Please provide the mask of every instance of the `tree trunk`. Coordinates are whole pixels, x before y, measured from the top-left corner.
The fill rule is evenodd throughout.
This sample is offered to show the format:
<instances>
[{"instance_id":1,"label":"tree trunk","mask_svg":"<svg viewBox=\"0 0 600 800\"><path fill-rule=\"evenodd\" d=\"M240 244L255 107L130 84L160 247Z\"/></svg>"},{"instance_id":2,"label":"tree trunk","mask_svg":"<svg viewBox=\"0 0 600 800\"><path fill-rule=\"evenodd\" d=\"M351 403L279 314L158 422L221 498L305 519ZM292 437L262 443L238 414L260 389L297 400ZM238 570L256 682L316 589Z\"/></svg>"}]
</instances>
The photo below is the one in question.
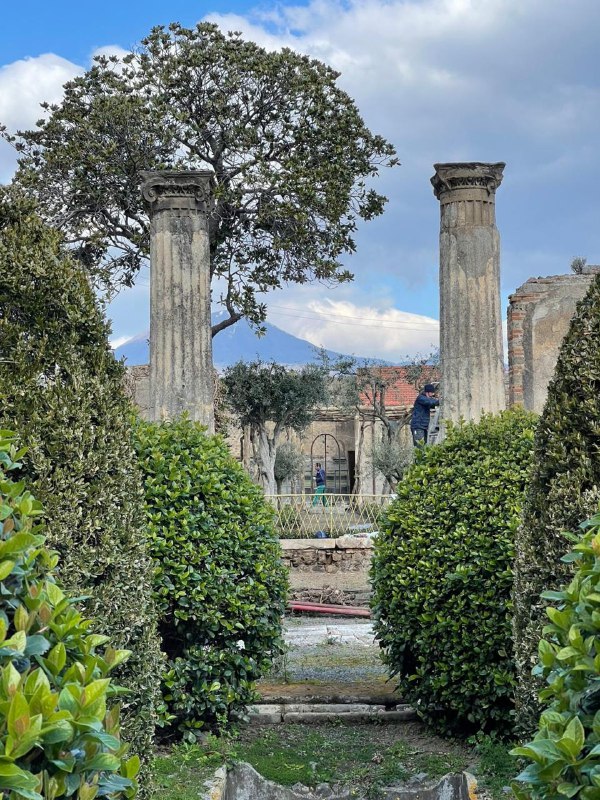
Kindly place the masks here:
<instances>
[{"instance_id":1,"label":"tree trunk","mask_svg":"<svg viewBox=\"0 0 600 800\"><path fill-rule=\"evenodd\" d=\"M362 461L363 457L365 422L361 417L360 423L359 434L355 455L355 479L353 491L353 494L360 495L362 491L362 474L364 467Z\"/></svg>"},{"instance_id":2,"label":"tree trunk","mask_svg":"<svg viewBox=\"0 0 600 800\"><path fill-rule=\"evenodd\" d=\"M276 445L275 438L269 436L265 427L261 426L253 426L251 433L251 437L254 453L255 461L258 473L258 480L259 484L263 489L266 495L273 495L277 494L276 484L274 475L276 451Z\"/></svg>"}]
</instances>

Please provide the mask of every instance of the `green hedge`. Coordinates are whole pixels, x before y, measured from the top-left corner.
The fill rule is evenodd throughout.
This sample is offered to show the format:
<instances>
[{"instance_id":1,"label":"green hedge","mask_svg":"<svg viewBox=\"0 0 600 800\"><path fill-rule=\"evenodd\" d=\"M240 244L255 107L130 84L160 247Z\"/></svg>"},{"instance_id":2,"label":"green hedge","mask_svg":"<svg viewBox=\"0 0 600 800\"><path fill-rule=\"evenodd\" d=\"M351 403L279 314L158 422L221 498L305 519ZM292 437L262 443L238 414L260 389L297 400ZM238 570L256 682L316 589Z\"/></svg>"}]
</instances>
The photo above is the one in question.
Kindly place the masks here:
<instances>
[{"instance_id":1,"label":"green hedge","mask_svg":"<svg viewBox=\"0 0 600 800\"><path fill-rule=\"evenodd\" d=\"M600 793L600 627L600 513L582 526L581 536L570 536L575 543L571 552L563 559L565 563L577 566L573 580L560 591L543 592L543 599L554 603L546 612L547 616L543 639L539 642L538 663L534 671L539 677L542 688L539 697L545 709L541 715L534 740L512 750L513 755L530 762L518 776L513 786L517 800L554 800L558 798L579 798L583 800L595 800Z\"/></svg>"},{"instance_id":2,"label":"green hedge","mask_svg":"<svg viewBox=\"0 0 600 800\"><path fill-rule=\"evenodd\" d=\"M280 550L272 526L273 511L230 453L221 437L208 437L199 425L183 419L169 424L140 423L137 429L137 450L145 477L146 507L152 552L156 565L154 589L161 616L160 630L170 666L164 681L165 716L183 732L204 728L218 730L243 715L245 705L254 698L253 684L269 667L281 648L281 619L287 599L287 574L280 560Z\"/></svg>"},{"instance_id":3,"label":"green hedge","mask_svg":"<svg viewBox=\"0 0 600 800\"><path fill-rule=\"evenodd\" d=\"M511 603L513 543L530 466L535 416L517 409L448 430L443 443L422 450L397 487L397 498L388 509L376 543L372 574L374 592L373 607L376 633L392 675L397 677L402 698L414 705L422 717L442 732L467 733L479 730L505 732L510 728L513 706L514 674L511 647Z\"/></svg>"},{"instance_id":4,"label":"green hedge","mask_svg":"<svg viewBox=\"0 0 600 800\"><path fill-rule=\"evenodd\" d=\"M124 369L114 358L108 343L109 328L97 306L94 294L81 270L62 249L58 234L42 224L29 202L0 189L0 426L15 430L28 451L22 475L47 511L49 545L60 553L59 576L69 594L87 597L84 613L95 619L95 631L110 636L115 647L133 650L134 656L117 672L117 679L133 692L123 700L123 724L133 748L145 761L151 754L156 717L155 706L160 697L159 676L162 665L151 586L151 562L146 551L142 483L132 442L131 407L123 392Z\"/></svg>"},{"instance_id":5,"label":"green hedge","mask_svg":"<svg viewBox=\"0 0 600 800\"><path fill-rule=\"evenodd\" d=\"M536 660L537 647L546 618L545 605L540 596L546 588L569 580L570 567L561 561L565 545L562 531L576 531L580 520L588 518L594 511L600 498L600 275L592 281L587 295L579 304L561 348L554 377L549 387L547 400L536 434L532 479L524 503L523 524L517 533L514 594L514 621L515 655L518 677L516 700L519 727L528 733L535 729L540 709L536 696L540 685L530 674Z\"/></svg>"},{"instance_id":6,"label":"green hedge","mask_svg":"<svg viewBox=\"0 0 600 800\"><path fill-rule=\"evenodd\" d=\"M120 741L119 710L114 699L118 689L107 675L127 659L131 652L112 648L107 637L91 633L91 621L85 619L54 580L57 555L47 548L40 519L44 509L26 488L23 481L16 482L13 478L21 466L19 460L25 453L16 450L14 433L0 429L0 744L2 755L0 766L0 793L5 797L33 800L70 797L91 800L96 796L124 800L135 797L137 786L135 779L140 763L138 756L126 759L127 745Z\"/></svg>"}]
</instances>

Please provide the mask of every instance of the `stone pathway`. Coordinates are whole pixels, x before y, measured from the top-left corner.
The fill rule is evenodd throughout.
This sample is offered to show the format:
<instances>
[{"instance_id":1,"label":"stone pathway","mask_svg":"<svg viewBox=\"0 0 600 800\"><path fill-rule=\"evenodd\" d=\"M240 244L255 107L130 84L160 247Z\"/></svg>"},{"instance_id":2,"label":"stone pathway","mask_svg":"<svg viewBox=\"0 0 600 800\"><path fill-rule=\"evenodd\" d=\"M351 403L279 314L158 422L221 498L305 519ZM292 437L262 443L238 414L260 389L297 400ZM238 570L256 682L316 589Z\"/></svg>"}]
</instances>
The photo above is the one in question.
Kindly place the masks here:
<instances>
[{"instance_id":1,"label":"stone pathway","mask_svg":"<svg viewBox=\"0 0 600 800\"><path fill-rule=\"evenodd\" d=\"M391 706L402 701L394 692L394 683L387 680L387 671L380 659L378 646L375 641L371 621L341 617L294 616L286 620L285 637L288 651L271 675L262 680L258 687L264 703L368 703Z\"/></svg>"},{"instance_id":2,"label":"stone pathway","mask_svg":"<svg viewBox=\"0 0 600 800\"><path fill-rule=\"evenodd\" d=\"M356 645L378 649L374 636L372 624L369 620L360 620L335 616L329 617L323 616L316 619L312 617L294 617L288 620L285 629L285 642L292 647L304 648L321 644L333 645L338 644Z\"/></svg>"}]
</instances>

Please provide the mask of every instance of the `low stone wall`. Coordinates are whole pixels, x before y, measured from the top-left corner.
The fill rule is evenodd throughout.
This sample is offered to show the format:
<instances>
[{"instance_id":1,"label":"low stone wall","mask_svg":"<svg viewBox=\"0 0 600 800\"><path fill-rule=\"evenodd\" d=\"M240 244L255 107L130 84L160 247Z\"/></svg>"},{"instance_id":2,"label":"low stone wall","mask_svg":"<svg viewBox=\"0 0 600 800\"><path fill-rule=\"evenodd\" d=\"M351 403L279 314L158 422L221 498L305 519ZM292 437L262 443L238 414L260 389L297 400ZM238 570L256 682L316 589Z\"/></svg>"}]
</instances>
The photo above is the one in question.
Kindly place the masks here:
<instances>
[{"instance_id":1,"label":"low stone wall","mask_svg":"<svg viewBox=\"0 0 600 800\"><path fill-rule=\"evenodd\" d=\"M367 606L371 592L369 578L369 572L373 546L370 539L351 536L346 536L335 539L281 539L283 563L288 567L291 593L291 599L296 601L319 602L363 606Z\"/></svg>"}]
</instances>

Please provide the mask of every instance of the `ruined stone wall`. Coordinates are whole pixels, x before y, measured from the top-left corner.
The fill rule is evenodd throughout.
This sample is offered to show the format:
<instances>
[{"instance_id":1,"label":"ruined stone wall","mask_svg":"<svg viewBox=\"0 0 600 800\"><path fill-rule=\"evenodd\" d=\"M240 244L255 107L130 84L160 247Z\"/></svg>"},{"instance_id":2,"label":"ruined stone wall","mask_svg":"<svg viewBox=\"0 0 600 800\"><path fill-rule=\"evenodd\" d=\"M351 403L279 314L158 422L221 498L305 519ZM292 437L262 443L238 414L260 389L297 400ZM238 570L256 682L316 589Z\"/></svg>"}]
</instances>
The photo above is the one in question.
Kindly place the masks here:
<instances>
[{"instance_id":1,"label":"ruined stone wall","mask_svg":"<svg viewBox=\"0 0 600 800\"><path fill-rule=\"evenodd\" d=\"M572 274L530 279L509 297L508 318L509 406L520 405L541 414L545 403L548 385L553 375L561 344L567 332L578 301L585 295L593 276L600 268L590 266L585 268L584 274Z\"/></svg>"},{"instance_id":2,"label":"ruined stone wall","mask_svg":"<svg viewBox=\"0 0 600 800\"><path fill-rule=\"evenodd\" d=\"M337 539L281 539L283 563L288 567L291 593L291 599L296 600L357 605L368 605L370 594L369 572L373 548L372 542L368 539L361 539L354 537L341 537Z\"/></svg>"}]
</instances>

